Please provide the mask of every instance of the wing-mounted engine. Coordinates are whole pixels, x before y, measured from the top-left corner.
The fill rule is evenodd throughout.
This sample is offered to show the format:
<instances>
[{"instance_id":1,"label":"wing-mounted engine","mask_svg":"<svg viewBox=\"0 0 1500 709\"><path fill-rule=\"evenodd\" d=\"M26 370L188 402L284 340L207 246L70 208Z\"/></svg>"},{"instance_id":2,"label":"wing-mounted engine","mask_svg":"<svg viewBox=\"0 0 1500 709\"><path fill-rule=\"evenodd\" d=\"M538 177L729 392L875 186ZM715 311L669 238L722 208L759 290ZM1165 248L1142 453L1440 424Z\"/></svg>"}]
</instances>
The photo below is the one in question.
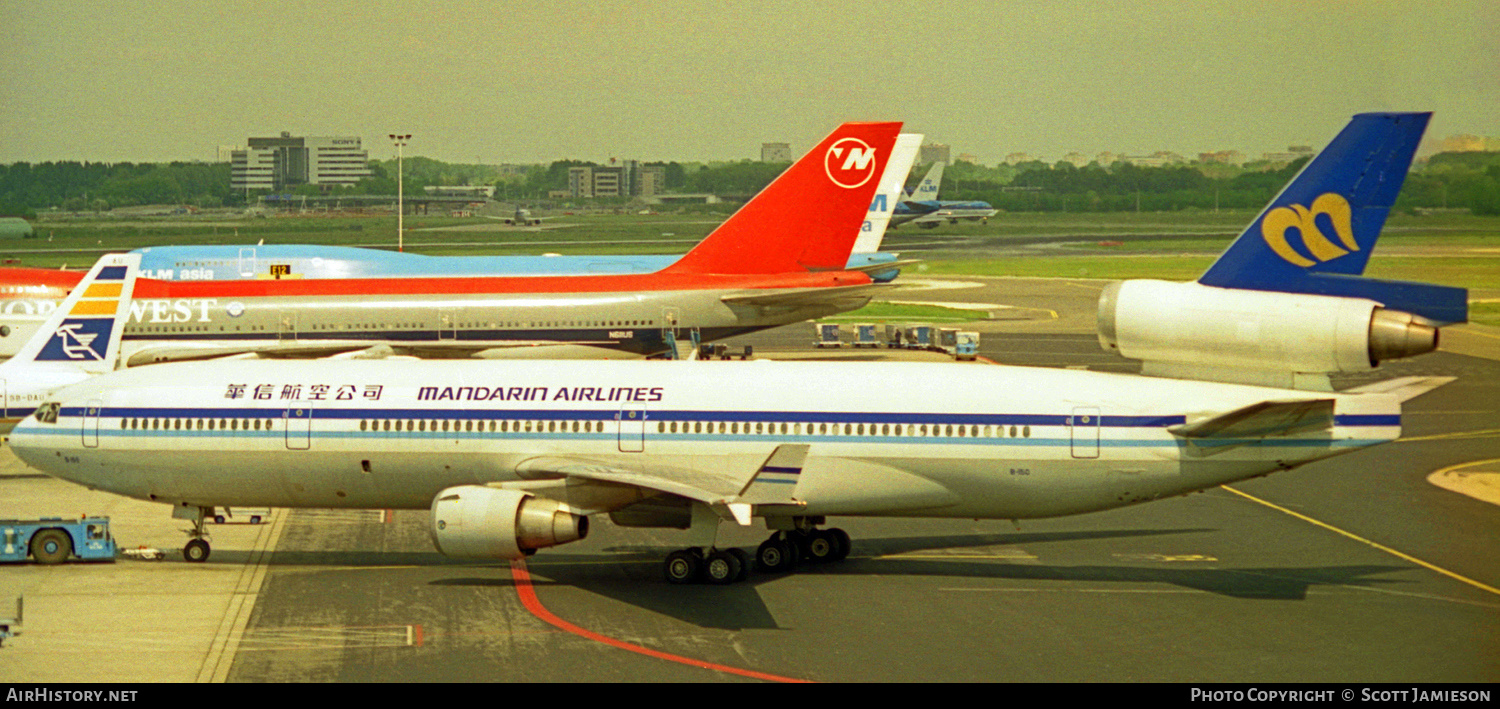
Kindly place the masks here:
<instances>
[{"instance_id":1,"label":"wing-mounted engine","mask_svg":"<svg viewBox=\"0 0 1500 709\"><path fill-rule=\"evenodd\" d=\"M1422 318L1382 307L1378 302L1367 299L1212 287L1193 282L1134 280L1109 284L1100 296L1097 331L1104 350L1142 361L1144 374L1331 392L1329 374L1369 371L1383 361L1419 355L1437 349L1438 329Z\"/></svg>"},{"instance_id":2,"label":"wing-mounted engine","mask_svg":"<svg viewBox=\"0 0 1500 709\"><path fill-rule=\"evenodd\" d=\"M578 540L588 536L588 517L574 512L564 503L519 491L470 485L447 488L437 495L432 506L431 534L435 545L441 553L451 557L513 560L529 555L538 549Z\"/></svg>"}]
</instances>

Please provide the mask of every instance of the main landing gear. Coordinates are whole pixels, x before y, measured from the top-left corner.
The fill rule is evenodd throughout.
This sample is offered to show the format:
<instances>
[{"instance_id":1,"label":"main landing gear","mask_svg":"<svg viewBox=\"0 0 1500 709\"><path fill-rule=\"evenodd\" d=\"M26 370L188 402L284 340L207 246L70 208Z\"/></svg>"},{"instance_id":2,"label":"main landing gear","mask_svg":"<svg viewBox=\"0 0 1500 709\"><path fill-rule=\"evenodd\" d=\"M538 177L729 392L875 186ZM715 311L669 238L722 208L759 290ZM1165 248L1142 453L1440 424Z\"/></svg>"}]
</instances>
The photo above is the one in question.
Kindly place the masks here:
<instances>
[{"instance_id":1,"label":"main landing gear","mask_svg":"<svg viewBox=\"0 0 1500 709\"><path fill-rule=\"evenodd\" d=\"M851 548L851 539L845 531L839 528L821 529L809 528L773 532L771 536L758 547L756 555L759 570L768 573L783 573L792 571L802 562L820 563L841 561L848 556Z\"/></svg>"},{"instance_id":2,"label":"main landing gear","mask_svg":"<svg viewBox=\"0 0 1500 709\"><path fill-rule=\"evenodd\" d=\"M773 531L770 537L757 548L753 563L762 573L789 573L801 563L819 563L840 561L847 557L851 548L851 540L847 533L837 528L821 529L816 526L823 523L823 517L801 517L792 519L791 529ZM733 583L747 579L753 562L748 553L738 548L718 549L710 545L702 547L690 547L671 552L664 561L664 577L672 584L684 584L704 582L717 585Z\"/></svg>"},{"instance_id":3,"label":"main landing gear","mask_svg":"<svg viewBox=\"0 0 1500 709\"><path fill-rule=\"evenodd\" d=\"M665 578L672 584L685 584L699 582L721 585L737 582L748 578L752 561L746 552L737 548L703 550L694 546L669 553L664 563Z\"/></svg>"}]
</instances>

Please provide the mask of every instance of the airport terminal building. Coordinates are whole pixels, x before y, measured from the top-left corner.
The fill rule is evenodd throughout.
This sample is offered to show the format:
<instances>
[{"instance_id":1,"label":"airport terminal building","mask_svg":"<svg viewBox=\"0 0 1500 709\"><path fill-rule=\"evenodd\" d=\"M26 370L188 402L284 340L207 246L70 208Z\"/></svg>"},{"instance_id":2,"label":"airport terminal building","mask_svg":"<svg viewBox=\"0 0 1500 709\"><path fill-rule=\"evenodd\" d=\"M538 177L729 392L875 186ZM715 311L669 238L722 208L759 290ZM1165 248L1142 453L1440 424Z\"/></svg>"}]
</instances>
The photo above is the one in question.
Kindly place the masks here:
<instances>
[{"instance_id":1,"label":"airport terminal building","mask_svg":"<svg viewBox=\"0 0 1500 709\"><path fill-rule=\"evenodd\" d=\"M367 151L363 150L361 138L353 136L309 137L295 137L283 131L279 137L249 138L248 148L231 152L231 187L236 190L280 190L305 184L320 185L352 185L372 174Z\"/></svg>"}]
</instances>

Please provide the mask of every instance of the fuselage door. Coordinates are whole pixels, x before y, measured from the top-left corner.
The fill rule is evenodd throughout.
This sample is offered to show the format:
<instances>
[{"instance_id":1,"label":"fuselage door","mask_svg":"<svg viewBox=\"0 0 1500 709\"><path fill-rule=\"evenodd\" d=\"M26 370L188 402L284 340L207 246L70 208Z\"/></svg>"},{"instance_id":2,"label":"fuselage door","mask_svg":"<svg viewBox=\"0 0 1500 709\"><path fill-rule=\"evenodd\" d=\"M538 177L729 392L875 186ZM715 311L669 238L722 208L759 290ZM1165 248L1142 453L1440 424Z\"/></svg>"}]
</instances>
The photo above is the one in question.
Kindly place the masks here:
<instances>
[{"instance_id":1,"label":"fuselage door","mask_svg":"<svg viewBox=\"0 0 1500 709\"><path fill-rule=\"evenodd\" d=\"M665 339L672 339L675 335L681 319L681 310L677 307L669 306L663 308L662 319L662 334Z\"/></svg>"},{"instance_id":2,"label":"fuselage door","mask_svg":"<svg viewBox=\"0 0 1500 709\"><path fill-rule=\"evenodd\" d=\"M299 401L291 404L284 410L285 432L285 444L288 449L297 450L306 450L310 448L311 408L307 402Z\"/></svg>"},{"instance_id":3,"label":"fuselage door","mask_svg":"<svg viewBox=\"0 0 1500 709\"><path fill-rule=\"evenodd\" d=\"M1100 416L1098 407L1075 407L1070 421L1072 458L1093 459L1099 457Z\"/></svg>"},{"instance_id":4,"label":"fuselage door","mask_svg":"<svg viewBox=\"0 0 1500 709\"><path fill-rule=\"evenodd\" d=\"M644 404L626 404L621 409L618 415L618 447L620 452L644 452L644 443L646 410Z\"/></svg>"},{"instance_id":5,"label":"fuselage door","mask_svg":"<svg viewBox=\"0 0 1500 709\"><path fill-rule=\"evenodd\" d=\"M8 390L5 379L0 378L0 418L7 419L11 417L9 413L10 403L8 395Z\"/></svg>"},{"instance_id":6,"label":"fuselage door","mask_svg":"<svg viewBox=\"0 0 1500 709\"><path fill-rule=\"evenodd\" d=\"M456 339L456 335L458 316L456 309L447 308L439 309L438 339L450 341Z\"/></svg>"},{"instance_id":7,"label":"fuselage door","mask_svg":"<svg viewBox=\"0 0 1500 709\"><path fill-rule=\"evenodd\" d=\"M297 340L297 311L285 310L279 313L278 322L278 341L283 342L293 342Z\"/></svg>"},{"instance_id":8,"label":"fuselage door","mask_svg":"<svg viewBox=\"0 0 1500 709\"><path fill-rule=\"evenodd\" d=\"M238 268L238 273L241 278L254 278L256 265L256 251L254 247L239 249Z\"/></svg>"},{"instance_id":9,"label":"fuselage door","mask_svg":"<svg viewBox=\"0 0 1500 709\"><path fill-rule=\"evenodd\" d=\"M99 419L103 401L95 399L88 402L85 409L82 427L82 442L85 447L96 448L99 444Z\"/></svg>"}]
</instances>

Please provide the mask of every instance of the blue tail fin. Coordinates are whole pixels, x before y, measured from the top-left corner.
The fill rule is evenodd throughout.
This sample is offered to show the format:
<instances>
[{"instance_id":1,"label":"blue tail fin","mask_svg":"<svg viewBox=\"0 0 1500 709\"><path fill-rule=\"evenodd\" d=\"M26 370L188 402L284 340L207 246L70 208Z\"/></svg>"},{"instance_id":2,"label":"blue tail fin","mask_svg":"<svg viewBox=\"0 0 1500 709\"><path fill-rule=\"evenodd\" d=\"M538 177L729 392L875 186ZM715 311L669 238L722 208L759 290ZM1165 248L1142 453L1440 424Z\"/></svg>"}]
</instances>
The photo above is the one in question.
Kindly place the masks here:
<instances>
[{"instance_id":1,"label":"blue tail fin","mask_svg":"<svg viewBox=\"0 0 1500 709\"><path fill-rule=\"evenodd\" d=\"M1467 321L1467 290L1427 284L1361 278L1432 113L1359 113L1281 192L1198 281L1203 284L1220 287L1366 298L1383 303L1385 307L1419 315L1439 324Z\"/></svg>"},{"instance_id":2,"label":"blue tail fin","mask_svg":"<svg viewBox=\"0 0 1500 709\"><path fill-rule=\"evenodd\" d=\"M113 370L118 359L121 339L141 259L141 254L105 254L58 307L36 333L4 366L18 368L28 363L67 364L91 374L102 374Z\"/></svg>"}]
</instances>

